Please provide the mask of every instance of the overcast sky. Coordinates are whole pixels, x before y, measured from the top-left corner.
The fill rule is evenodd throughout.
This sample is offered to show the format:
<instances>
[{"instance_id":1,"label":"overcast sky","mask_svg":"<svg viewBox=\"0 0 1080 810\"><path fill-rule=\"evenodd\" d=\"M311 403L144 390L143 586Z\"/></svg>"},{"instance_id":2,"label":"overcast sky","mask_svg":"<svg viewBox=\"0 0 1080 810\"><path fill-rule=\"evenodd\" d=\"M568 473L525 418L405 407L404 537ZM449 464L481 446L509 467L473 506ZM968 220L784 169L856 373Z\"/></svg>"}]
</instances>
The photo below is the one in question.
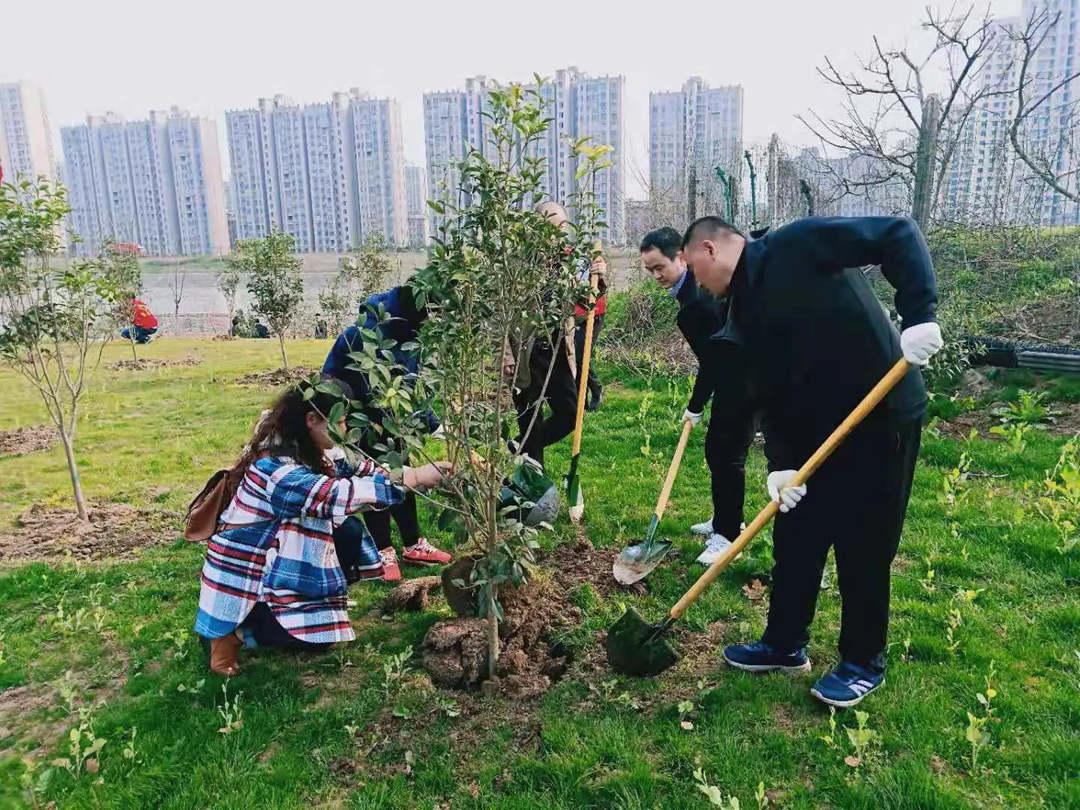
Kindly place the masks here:
<instances>
[{"instance_id":1,"label":"overcast sky","mask_svg":"<svg viewBox=\"0 0 1080 810\"><path fill-rule=\"evenodd\" d=\"M397 98L402 110L406 157L411 162L424 163L422 92L461 87L467 76L482 74L505 80L524 80L571 64L590 74L620 74L626 77L626 121L629 195L641 191L631 176L647 172L648 92L677 89L690 75L700 75L713 85L740 84L745 88L745 135L749 142L767 139L772 131L793 144L811 142L795 115L810 108L826 113L836 110L840 96L814 72L826 54L845 66L867 51L875 33L889 46L916 39L926 0L751 0L744 2L690 0L646 4L614 0L532 3L507 0L436 1L196 0L164 3L148 0L9 1L0 12L0 81L28 79L43 87L54 129L111 109L133 120L153 110L177 105L218 120L224 139L223 110L253 105L258 98L283 93L302 103L327 100L332 91L358 87L374 95ZM992 0L989 7L1000 16L1018 13L1021 0Z\"/></svg>"}]
</instances>

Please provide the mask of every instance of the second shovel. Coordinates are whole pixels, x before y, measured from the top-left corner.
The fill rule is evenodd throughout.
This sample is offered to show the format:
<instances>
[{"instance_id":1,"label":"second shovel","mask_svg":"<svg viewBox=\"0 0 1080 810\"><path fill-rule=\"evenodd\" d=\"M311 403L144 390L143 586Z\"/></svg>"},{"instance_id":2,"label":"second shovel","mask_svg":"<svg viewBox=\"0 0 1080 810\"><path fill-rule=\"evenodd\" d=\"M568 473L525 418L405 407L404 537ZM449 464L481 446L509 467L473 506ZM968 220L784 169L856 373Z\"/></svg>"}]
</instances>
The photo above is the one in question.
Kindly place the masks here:
<instances>
[{"instance_id":1,"label":"second shovel","mask_svg":"<svg viewBox=\"0 0 1080 810\"><path fill-rule=\"evenodd\" d=\"M629 546L618 554L613 564L613 574L616 581L623 585L631 585L643 579L657 567L667 554L671 547L671 542L656 539L659 524L667 505L688 441L693 424L688 420L684 422L681 435L645 537L641 543Z\"/></svg>"}]
</instances>

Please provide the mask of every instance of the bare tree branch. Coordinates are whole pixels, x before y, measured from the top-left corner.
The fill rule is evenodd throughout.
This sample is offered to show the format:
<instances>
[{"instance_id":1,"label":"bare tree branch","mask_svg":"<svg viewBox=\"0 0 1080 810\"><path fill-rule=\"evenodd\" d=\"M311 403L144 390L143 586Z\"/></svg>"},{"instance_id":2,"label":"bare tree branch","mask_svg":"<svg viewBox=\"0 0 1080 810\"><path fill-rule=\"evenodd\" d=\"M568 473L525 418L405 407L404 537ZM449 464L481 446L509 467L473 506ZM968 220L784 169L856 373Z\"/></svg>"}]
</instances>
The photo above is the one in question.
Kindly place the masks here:
<instances>
[{"instance_id":1,"label":"bare tree branch","mask_svg":"<svg viewBox=\"0 0 1080 810\"><path fill-rule=\"evenodd\" d=\"M1027 94L1030 87L1040 77L1030 75L1032 63L1048 37L1060 21L1060 13L1051 14L1046 8L1032 13L1023 30L1011 35L1012 40L1021 50L1019 74L1016 89L1016 107L1009 129L1009 140L1018 158L1047 186L1055 192L1074 202L1080 202L1080 191L1068 188L1064 181L1077 174L1080 169L1075 169L1059 174L1053 170L1049 155L1036 155L1022 136L1022 131L1034 113L1042 107L1050 98L1080 77L1080 70L1057 82L1034 101L1028 99ZM1067 132L1075 128L1079 111L1077 101L1069 101L1069 107L1061 112L1061 133L1055 152L1063 146L1060 139Z\"/></svg>"}]
</instances>

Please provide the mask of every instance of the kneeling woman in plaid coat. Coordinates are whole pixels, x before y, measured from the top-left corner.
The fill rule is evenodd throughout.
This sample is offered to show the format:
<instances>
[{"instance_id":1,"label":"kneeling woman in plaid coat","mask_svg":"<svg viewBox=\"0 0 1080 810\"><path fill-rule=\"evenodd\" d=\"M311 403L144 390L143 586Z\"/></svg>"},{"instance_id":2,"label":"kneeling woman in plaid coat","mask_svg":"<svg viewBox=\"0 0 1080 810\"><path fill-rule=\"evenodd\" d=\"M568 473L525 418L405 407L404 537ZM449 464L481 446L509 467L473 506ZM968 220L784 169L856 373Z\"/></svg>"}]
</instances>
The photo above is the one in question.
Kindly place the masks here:
<instances>
[{"instance_id":1,"label":"kneeling woman in plaid coat","mask_svg":"<svg viewBox=\"0 0 1080 810\"><path fill-rule=\"evenodd\" d=\"M284 393L260 422L251 441L232 470L235 496L222 514L217 533L208 541L195 631L211 642L211 669L221 675L236 675L239 646L278 646L314 649L355 638L346 610L346 579L334 541L334 523L352 514L369 509L381 509L400 502L405 493L369 460L354 467L326 455L335 448L326 418L335 398L319 393L305 401L303 390L295 386ZM409 489L436 486L449 465L440 463L405 470L403 485Z\"/></svg>"}]
</instances>

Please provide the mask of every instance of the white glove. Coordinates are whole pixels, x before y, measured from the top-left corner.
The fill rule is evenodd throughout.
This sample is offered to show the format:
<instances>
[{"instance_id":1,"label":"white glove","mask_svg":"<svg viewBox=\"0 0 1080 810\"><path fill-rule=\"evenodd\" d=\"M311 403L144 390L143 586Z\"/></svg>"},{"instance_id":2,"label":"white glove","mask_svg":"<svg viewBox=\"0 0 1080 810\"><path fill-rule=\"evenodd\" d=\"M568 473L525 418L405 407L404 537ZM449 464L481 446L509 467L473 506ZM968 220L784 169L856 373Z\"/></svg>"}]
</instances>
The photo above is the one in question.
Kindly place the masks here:
<instances>
[{"instance_id":1,"label":"white glove","mask_svg":"<svg viewBox=\"0 0 1080 810\"><path fill-rule=\"evenodd\" d=\"M779 504L780 513L786 513L795 508L806 494L808 488L805 484L798 486L790 486L790 482L795 478L797 470L782 470L768 473L767 486L770 499Z\"/></svg>"},{"instance_id":2,"label":"white glove","mask_svg":"<svg viewBox=\"0 0 1080 810\"><path fill-rule=\"evenodd\" d=\"M432 439L441 440L445 439L446 434L443 425L440 423L436 429L430 434Z\"/></svg>"},{"instance_id":3,"label":"white glove","mask_svg":"<svg viewBox=\"0 0 1080 810\"><path fill-rule=\"evenodd\" d=\"M703 416L703 412L694 413L688 409L684 411L682 422L688 421L695 426L699 424Z\"/></svg>"},{"instance_id":4,"label":"white glove","mask_svg":"<svg viewBox=\"0 0 1080 810\"><path fill-rule=\"evenodd\" d=\"M904 330L901 335L901 348L905 359L911 364L917 366L925 366L933 355L937 353L943 346L943 339L939 325L934 322L927 322L912 326Z\"/></svg>"}]
</instances>

